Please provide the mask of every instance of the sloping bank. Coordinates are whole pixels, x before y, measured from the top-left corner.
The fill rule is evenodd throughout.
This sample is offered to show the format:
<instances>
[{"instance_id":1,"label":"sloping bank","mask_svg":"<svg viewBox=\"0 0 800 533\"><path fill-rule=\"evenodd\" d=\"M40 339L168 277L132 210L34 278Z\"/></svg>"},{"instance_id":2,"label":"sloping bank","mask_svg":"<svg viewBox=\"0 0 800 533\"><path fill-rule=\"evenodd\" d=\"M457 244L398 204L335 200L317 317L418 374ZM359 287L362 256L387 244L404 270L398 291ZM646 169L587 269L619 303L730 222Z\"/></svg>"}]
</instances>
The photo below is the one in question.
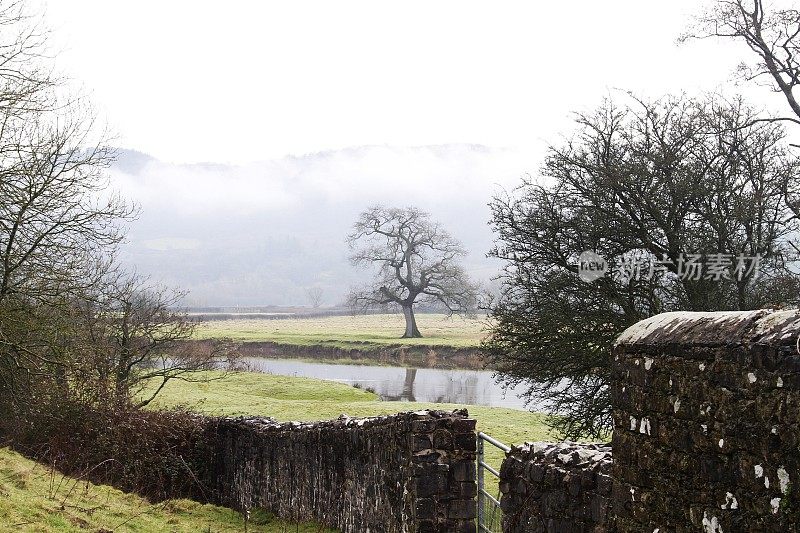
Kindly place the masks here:
<instances>
[{"instance_id":1,"label":"sloping bank","mask_svg":"<svg viewBox=\"0 0 800 533\"><path fill-rule=\"evenodd\" d=\"M474 347L431 346L421 345L357 343L350 343L358 346L342 346L331 344L321 344L305 345L281 343L272 341L246 341L239 344L238 350L241 355L247 357L282 358L293 358L331 362L399 366L409 366L423 368L483 370L487 368L479 349ZM189 342L201 344L209 341L197 340Z\"/></svg>"}]
</instances>

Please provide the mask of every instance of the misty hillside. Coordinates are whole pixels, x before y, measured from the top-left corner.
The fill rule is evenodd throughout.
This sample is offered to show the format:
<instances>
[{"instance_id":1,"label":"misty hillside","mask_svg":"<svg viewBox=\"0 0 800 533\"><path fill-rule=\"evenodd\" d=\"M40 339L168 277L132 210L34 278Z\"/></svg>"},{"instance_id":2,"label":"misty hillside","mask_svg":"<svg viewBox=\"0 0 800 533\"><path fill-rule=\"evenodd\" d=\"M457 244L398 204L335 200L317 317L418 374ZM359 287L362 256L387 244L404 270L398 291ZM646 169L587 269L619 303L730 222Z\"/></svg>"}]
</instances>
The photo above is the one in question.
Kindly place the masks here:
<instances>
[{"instance_id":1,"label":"misty hillside","mask_svg":"<svg viewBox=\"0 0 800 533\"><path fill-rule=\"evenodd\" d=\"M471 251L465 263L473 278L487 282L497 273L498 262L484 257L492 242L487 204L492 194L515 186L523 175L535 170L534 157L476 145L448 145L401 148L370 146L291 157L243 165L165 163L136 151L120 150L119 159L111 171L114 188L140 205L140 218L131 224L122 259L153 279L189 290L188 305L305 305L305 288L316 285L324 289L323 305L339 304L350 286L365 274L349 265L345 238L357 214L369 204L413 205L427 210Z\"/></svg>"}]
</instances>

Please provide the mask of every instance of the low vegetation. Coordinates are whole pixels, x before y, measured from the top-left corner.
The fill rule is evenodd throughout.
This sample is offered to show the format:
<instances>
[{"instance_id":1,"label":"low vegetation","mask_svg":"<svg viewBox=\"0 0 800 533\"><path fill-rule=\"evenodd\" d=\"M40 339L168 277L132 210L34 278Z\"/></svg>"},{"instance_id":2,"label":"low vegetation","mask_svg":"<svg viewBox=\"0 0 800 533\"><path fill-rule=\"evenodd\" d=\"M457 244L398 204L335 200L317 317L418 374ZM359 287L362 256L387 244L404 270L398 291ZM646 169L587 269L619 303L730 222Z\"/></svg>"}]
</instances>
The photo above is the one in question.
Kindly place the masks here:
<instances>
[{"instance_id":1,"label":"low vegetation","mask_svg":"<svg viewBox=\"0 0 800 533\"><path fill-rule=\"evenodd\" d=\"M240 342L273 342L281 344L308 346L312 345L331 346L348 349L369 350L376 347L394 345L425 346L446 346L460 348L478 347L482 339L485 327L485 317L467 318L442 314L416 314L416 323L425 336L421 338L400 338L405 325L403 314L372 314L374 315L336 316L313 318L298 318L267 320L239 319L205 322L200 324L195 333L196 339L217 339L228 338Z\"/></svg>"},{"instance_id":2,"label":"low vegetation","mask_svg":"<svg viewBox=\"0 0 800 533\"><path fill-rule=\"evenodd\" d=\"M109 533L140 532L241 532L245 530L244 520L239 513L223 507L201 504L187 500L171 500L154 504L138 496L125 493L111 487L89 483L78 479L67 477L6 448L0 448L0 531L11 531L45 533L88 531ZM263 513L253 513L248 524L247 531L257 533L301 532L305 533L331 531L312 524L290 524Z\"/></svg>"}]
</instances>

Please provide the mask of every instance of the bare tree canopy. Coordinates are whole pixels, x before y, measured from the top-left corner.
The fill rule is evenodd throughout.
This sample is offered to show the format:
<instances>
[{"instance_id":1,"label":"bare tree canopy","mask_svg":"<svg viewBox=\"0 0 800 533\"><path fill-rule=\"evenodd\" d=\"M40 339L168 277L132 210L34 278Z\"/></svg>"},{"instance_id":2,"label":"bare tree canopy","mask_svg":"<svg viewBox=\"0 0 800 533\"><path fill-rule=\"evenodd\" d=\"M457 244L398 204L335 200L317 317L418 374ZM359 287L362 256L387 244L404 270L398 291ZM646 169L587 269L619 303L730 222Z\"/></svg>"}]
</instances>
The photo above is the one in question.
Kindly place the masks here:
<instances>
[{"instance_id":1,"label":"bare tree canopy","mask_svg":"<svg viewBox=\"0 0 800 533\"><path fill-rule=\"evenodd\" d=\"M123 237L123 223L134 215L135 210L110 190L106 170L114 155L107 146L105 133L97 128L86 99L67 94L65 83L52 75L52 60L47 49L47 32L39 26L39 17L26 11L27 2L0 1L0 240L0 411L24 417L26 413L42 413L46 404L60 406L67 399L144 407L170 379L192 379L192 373L216 367L230 356L227 344L187 345L195 325L176 308L182 294L151 285L138 276L121 274L115 262L116 246Z\"/></svg>"},{"instance_id":2,"label":"bare tree canopy","mask_svg":"<svg viewBox=\"0 0 800 533\"><path fill-rule=\"evenodd\" d=\"M147 279L136 275L123 275L113 277L93 295L86 295L74 309L70 319L76 339L92 339L73 351L81 355L68 366L73 375L70 380L74 384L89 384L84 389L99 396L97 400L118 404L132 403L138 408L150 403L170 380L177 379L190 381L196 379L198 371L228 368L234 360L233 345L225 342L188 343L195 331L195 322L179 309L184 293L150 283Z\"/></svg>"},{"instance_id":3,"label":"bare tree canopy","mask_svg":"<svg viewBox=\"0 0 800 533\"><path fill-rule=\"evenodd\" d=\"M577 116L575 136L562 144L551 147L541 171L542 182L528 181L512 194L496 197L491 205L497 242L491 254L505 262L501 296L492 308L490 335L482 347L508 384L526 384L528 398L546 401L557 415L551 421L570 436L603 435L611 428L609 388L611 345L626 327L649 316L672 310L740 310L795 305L800 301L800 279L789 267L798 257L793 242L800 227L782 193L800 171L798 160L791 155L780 123L754 122L755 112L738 100L727 102L670 97L655 101L634 100L622 107L609 100L595 112ZM577 260L586 251L600 254L608 263L609 273L590 282L580 278ZM689 270L691 262L710 264L720 259L727 261L727 271Z\"/></svg>"},{"instance_id":4,"label":"bare tree canopy","mask_svg":"<svg viewBox=\"0 0 800 533\"><path fill-rule=\"evenodd\" d=\"M309 303L315 310L321 306L324 292L321 286L313 286L307 288L305 292Z\"/></svg>"},{"instance_id":5,"label":"bare tree canopy","mask_svg":"<svg viewBox=\"0 0 800 533\"><path fill-rule=\"evenodd\" d=\"M683 36L682 40L693 38L726 38L741 42L751 50L753 61L743 61L739 67L739 74L746 80L753 80L767 84L775 91L784 95L795 117L785 119L800 124L800 105L794 92L800 83L800 12L788 3L765 4L762 0L715 0L712 7L697 19L693 27Z\"/></svg>"},{"instance_id":6,"label":"bare tree canopy","mask_svg":"<svg viewBox=\"0 0 800 533\"><path fill-rule=\"evenodd\" d=\"M373 206L361 214L347 240L352 251L351 261L358 266L376 266L378 270L374 280L370 285L351 292L349 302L352 307L362 309L389 306L399 307L403 311L406 321L406 328L403 337L421 337L414 315L414 305L422 303L442 308L450 314L463 314L473 312L477 301L477 287L469 279L459 262L466 253L461 244L438 224L430 220L429 214L413 207L401 208Z\"/></svg>"},{"instance_id":7,"label":"bare tree canopy","mask_svg":"<svg viewBox=\"0 0 800 533\"><path fill-rule=\"evenodd\" d=\"M84 98L67 95L64 84L52 75L46 42L47 32L39 27L38 18L26 11L26 2L0 2L0 119L0 302L10 296L41 301L86 285L96 266L121 238L119 223L134 211L109 190L105 169L114 156L106 146L104 133L97 132L91 112Z\"/></svg>"}]
</instances>

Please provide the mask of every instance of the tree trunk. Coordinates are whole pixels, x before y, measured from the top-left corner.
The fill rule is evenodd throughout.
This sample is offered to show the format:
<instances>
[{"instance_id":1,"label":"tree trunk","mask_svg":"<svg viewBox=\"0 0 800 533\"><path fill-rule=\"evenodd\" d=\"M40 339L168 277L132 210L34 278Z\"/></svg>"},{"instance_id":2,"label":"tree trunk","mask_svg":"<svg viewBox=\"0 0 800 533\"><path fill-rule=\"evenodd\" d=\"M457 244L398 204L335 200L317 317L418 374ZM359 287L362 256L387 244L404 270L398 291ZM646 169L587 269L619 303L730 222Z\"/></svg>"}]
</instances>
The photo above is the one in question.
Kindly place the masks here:
<instances>
[{"instance_id":1,"label":"tree trunk","mask_svg":"<svg viewBox=\"0 0 800 533\"><path fill-rule=\"evenodd\" d=\"M406 371L403 390L402 397L404 400L414 402L416 401L414 394L414 383L416 375L417 369L413 368L407 368Z\"/></svg>"},{"instance_id":2,"label":"tree trunk","mask_svg":"<svg viewBox=\"0 0 800 533\"><path fill-rule=\"evenodd\" d=\"M411 305L405 306L405 304L402 308L405 319L406 325L405 334L404 332L403 338L418 338L422 337L422 336L417 327L412 306Z\"/></svg>"}]
</instances>

